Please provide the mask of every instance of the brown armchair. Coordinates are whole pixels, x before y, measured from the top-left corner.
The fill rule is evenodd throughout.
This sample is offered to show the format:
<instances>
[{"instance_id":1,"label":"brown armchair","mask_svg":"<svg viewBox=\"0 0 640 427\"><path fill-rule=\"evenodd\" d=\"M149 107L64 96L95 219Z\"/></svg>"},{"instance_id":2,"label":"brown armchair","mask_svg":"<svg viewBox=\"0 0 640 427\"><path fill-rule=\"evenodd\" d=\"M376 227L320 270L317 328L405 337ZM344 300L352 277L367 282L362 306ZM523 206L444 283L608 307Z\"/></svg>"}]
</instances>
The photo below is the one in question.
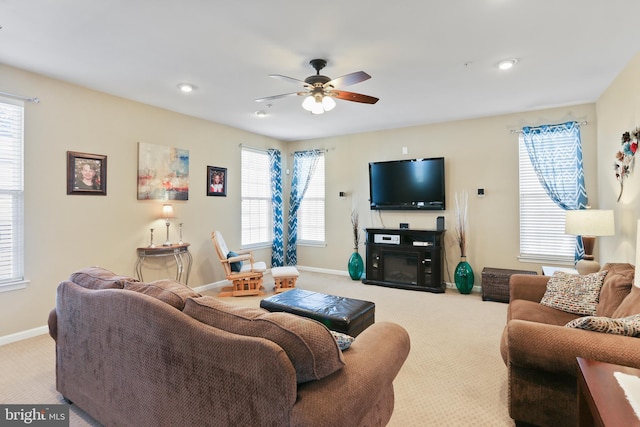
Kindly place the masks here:
<instances>
[{"instance_id":1,"label":"brown armchair","mask_svg":"<svg viewBox=\"0 0 640 427\"><path fill-rule=\"evenodd\" d=\"M564 327L568 322L581 316L562 311L540 304L550 277L517 274L510 277L510 300L506 324L501 341L501 353L508 370L508 397L509 413L519 427L532 425L546 427L575 426L577 422L577 357L640 368L640 342L638 338ZM608 271L601 289L596 314L601 317L618 318L640 313L640 288L633 286L634 265L622 263L608 263L601 269Z\"/></svg>"}]
</instances>

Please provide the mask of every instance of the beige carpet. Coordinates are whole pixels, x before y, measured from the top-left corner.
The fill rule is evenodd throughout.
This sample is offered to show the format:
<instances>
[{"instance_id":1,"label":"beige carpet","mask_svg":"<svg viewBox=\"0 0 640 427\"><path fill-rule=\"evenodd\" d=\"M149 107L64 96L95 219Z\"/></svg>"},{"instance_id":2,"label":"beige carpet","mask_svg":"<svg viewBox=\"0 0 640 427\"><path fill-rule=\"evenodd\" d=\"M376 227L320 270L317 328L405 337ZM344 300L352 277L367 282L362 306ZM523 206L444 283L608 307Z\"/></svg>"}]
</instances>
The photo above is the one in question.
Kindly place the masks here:
<instances>
[{"instance_id":1,"label":"beige carpet","mask_svg":"<svg viewBox=\"0 0 640 427\"><path fill-rule=\"evenodd\" d=\"M507 372L499 353L499 339L505 322L507 305L493 302L483 302L479 294L463 295L449 288L444 295L366 285L346 277L303 271L297 283L300 288L372 301L376 303L376 321L393 321L406 328L411 338L411 352L394 384L396 395L394 414L388 426L394 427L455 426L515 426L507 412ZM0 347L0 403L63 403L55 388L55 357L53 340L47 335ZM73 405L70 415L72 426L98 425L93 420ZM250 306L258 306L260 297L225 298L229 302ZM265 283L270 283L270 277L266 277ZM210 291L205 294L216 295Z\"/></svg>"}]
</instances>

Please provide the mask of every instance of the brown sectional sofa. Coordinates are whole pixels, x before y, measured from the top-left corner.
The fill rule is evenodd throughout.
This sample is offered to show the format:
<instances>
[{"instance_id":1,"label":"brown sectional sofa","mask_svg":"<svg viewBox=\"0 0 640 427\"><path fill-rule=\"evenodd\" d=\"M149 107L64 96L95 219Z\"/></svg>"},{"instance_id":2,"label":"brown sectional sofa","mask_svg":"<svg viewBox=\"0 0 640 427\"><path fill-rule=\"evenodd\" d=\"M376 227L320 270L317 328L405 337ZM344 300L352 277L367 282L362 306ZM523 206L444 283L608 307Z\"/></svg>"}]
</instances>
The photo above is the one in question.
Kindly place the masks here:
<instances>
[{"instance_id":1,"label":"brown sectional sofa","mask_svg":"<svg viewBox=\"0 0 640 427\"><path fill-rule=\"evenodd\" d=\"M104 425L179 426L384 426L390 420L394 404L393 381L408 355L410 344L407 332L397 324L380 322L369 327L342 353L331 334L320 322L285 313L269 313L260 309L240 308L211 297L203 297L184 285L169 280L145 283L95 267L76 272L58 286L56 306L49 316L50 335L56 340L56 387L61 394ZM223 329L231 321L236 329L235 334Z\"/></svg>"},{"instance_id":2,"label":"brown sectional sofa","mask_svg":"<svg viewBox=\"0 0 640 427\"><path fill-rule=\"evenodd\" d=\"M565 327L568 322L582 316L562 311L540 304L546 290L549 276L513 275L510 281L510 300L506 325L501 340L501 354L508 368L508 396L509 413L518 425L528 425L556 427L577 425L577 357L640 368L640 338ZM608 271L604 279L596 309L596 317L621 318L640 313L640 288L633 286L634 266L629 264L610 263L601 268Z\"/></svg>"}]
</instances>

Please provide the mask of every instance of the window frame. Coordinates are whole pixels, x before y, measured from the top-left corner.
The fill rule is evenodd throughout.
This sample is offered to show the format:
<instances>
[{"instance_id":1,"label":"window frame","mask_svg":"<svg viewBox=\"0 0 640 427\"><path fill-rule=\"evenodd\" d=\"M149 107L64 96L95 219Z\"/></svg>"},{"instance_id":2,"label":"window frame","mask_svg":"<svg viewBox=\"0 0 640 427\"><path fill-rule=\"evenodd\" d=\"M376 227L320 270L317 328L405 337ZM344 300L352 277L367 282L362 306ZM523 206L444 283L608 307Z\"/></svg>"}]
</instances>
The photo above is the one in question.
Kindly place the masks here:
<instances>
[{"instance_id":1,"label":"window frame","mask_svg":"<svg viewBox=\"0 0 640 427\"><path fill-rule=\"evenodd\" d=\"M530 159L523 138L523 134L519 134L518 142L519 162L518 168L519 178L518 182L519 198L519 261L534 263L550 263L570 266L574 266L575 250L575 236L564 234L565 216L565 210L555 204L548 195L539 181ZM533 246L539 246L540 250L536 252L529 249ZM530 223L532 225L523 231L523 224ZM548 223L540 224L540 218L544 218ZM536 218L537 225L533 225L532 218ZM545 244L539 243L546 239L550 241ZM532 208L526 206L536 203ZM537 235L538 239L530 238ZM549 250L555 247L555 252Z\"/></svg>"},{"instance_id":2,"label":"window frame","mask_svg":"<svg viewBox=\"0 0 640 427\"><path fill-rule=\"evenodd\" d=\"M24 178L24 137L25 105L23 101L0 97L0 110L5 118L0 117L0 126L5 126L9 130L5 133L0 132L0 145L4 139L7 143L5 149L0 146L0 164L4 172L9 172L0 181L0 221L3 217L9 221L8 228L10 234L8 255L6 256L8 265L6 277L0 276L0 292L10 291L25 288L28 282L25 278L24 225L24 207L25 203ZM0 254L8 251L3 251L0 242ZM9 196L6 205L4 201L5 196ZM8 117L15 114L17 118ZM0 232L4 227L0 225Z\"/></svg>"},{"instance_id":3,"label":"window frame","mask_svg":"<svg viewBox=\"0 0 640 427\"><path fill-rule=\"evenodd\" d=\"M298 234L297 245L304 246L318 246L322 247L326 246L326 158L325 153L320 153L319 157L308 187L298 209L297 216L297 232ZM316 229L318 221L322 224L321 239L305 238L314 236L304 236L305 231L312 227ZM318 209L312 209L307 205L311 203L321 203L321 215L317 215ZM305 226L305 219L308 221L313 221L315 225L311 226Z\"/></svg>"},{"instance_id":4,"label":"window frame","mask_svg":"<svg viewBox=\"0 0 640 427\"><path fill-rule=\"evenodd\" d=\"M241 175L240 208L241 248L246 249L251 249L271 247L273 239L273 213L270 183L269 158L268 151L251 147L241 146ZM262 224L256 228L266 233L266 240L245 240L247 229L245 226L246 215L252 216L259 215L256 220ZM245 213L245 206L247 201L265 201L264 205L257 209L261 212ZM264 156L260 158L260 164L246 165L244 157L246 154ZM266 165L266 176L262 176L262 179L254 179L256 176L248 176L247 172L255 171L260 165L260 169ZM267 196L258 194L266 189ZM249 195L246 194L248 190L254 193ZM247 182L248 179L254 182ZM262 232L258 230L258 235Z\"/></svg>"}]
</instances>

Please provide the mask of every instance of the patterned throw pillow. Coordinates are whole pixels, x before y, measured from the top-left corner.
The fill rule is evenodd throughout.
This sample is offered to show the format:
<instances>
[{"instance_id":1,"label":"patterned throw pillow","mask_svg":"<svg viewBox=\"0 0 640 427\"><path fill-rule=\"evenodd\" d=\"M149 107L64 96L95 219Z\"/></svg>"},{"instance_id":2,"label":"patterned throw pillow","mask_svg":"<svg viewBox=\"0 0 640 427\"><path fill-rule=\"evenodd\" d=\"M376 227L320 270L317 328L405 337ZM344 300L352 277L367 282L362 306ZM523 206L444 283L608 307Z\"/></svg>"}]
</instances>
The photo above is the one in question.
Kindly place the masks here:
<instances>
[{"instance_id":1,"label":"patterned throw pillow","mask_svg":"<svg viewBox=\"0 0 640 427\"><path fill-rule=\"evenodd\" d=\"M590 316L583 317L573 320L566 324L566 327L613 334L634 337L640 337L640 314L634 315L622 318L614 318Z\"/></svg>"},{"instance_id":2,"label":"patterned throw pillow","mask_svg":"<svg viewBox=\"0 0 640 427\"><path fill-rule=\"evenodd\" d=\"M543 305L563 311L576 314L594 316L596 312L600 291L603 285L604 278L607 273L606 269L598 272L586 275L576 275L558 271L550 278L544 295L540 303Z\"/></svg>"},{"instance_id":3,"label":"patterned throw pillow","mask_svg":"<svg viewBox=\"0 0 640 427\"><path fill-rule=\"evenodd\" d=\"M349 335L335 331L330 331L337 343L341 351L342 350L343 351L347 349L351 346L351 344L355 339L355 338Z\"/></svg>"}]
</instances>

